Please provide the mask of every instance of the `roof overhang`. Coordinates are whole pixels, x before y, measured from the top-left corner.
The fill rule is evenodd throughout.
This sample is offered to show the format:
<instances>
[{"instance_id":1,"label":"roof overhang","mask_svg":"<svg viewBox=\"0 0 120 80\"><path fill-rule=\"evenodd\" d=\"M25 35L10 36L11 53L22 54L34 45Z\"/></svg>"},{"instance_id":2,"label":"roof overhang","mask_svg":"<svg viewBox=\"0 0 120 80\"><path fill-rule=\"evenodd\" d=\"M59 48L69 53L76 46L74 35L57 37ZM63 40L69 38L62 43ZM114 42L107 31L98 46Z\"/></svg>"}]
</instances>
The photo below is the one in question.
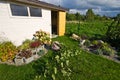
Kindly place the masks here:
<instances>
[{"instance_id":1,"label":"roof overhang","mask_svg":"<svg viewBox=\"0 0 120 80\"><path fill-rule=\"evenodd\" d=\"M63 12L68 11L69 11L69 9L58 6L44 2L37 0L1 0L4 1L14 2L17 3L26 4L39 7L52 10L55 11L65 11Z\"/></svg>"}]
</instances>

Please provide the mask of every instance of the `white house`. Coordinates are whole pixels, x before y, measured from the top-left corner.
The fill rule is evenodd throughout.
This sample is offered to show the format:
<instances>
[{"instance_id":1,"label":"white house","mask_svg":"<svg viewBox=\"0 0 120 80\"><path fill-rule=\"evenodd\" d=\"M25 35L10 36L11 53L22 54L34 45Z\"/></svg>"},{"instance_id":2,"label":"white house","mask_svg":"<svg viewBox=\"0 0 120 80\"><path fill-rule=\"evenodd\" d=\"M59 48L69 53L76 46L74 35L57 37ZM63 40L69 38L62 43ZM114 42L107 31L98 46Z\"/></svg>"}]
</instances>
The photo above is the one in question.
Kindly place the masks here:
<instances>
[{"instance_id":1,"label":"white house","mask_svg":"<svg viewBox=\"0 0 120 80\"><path fill-rule=\"evenodd\" d=\"M19 45L26 39L32 39L34 33L39 30L42 29L42 30L50 33L51 34L55 34L60 35L58 36L64 35L65 31L65 21L66 13L67 9L57 6L43 2L36 0L0 0L0 36L4 35L4 36L17 45Z\"/></svg>"}]
</instances>

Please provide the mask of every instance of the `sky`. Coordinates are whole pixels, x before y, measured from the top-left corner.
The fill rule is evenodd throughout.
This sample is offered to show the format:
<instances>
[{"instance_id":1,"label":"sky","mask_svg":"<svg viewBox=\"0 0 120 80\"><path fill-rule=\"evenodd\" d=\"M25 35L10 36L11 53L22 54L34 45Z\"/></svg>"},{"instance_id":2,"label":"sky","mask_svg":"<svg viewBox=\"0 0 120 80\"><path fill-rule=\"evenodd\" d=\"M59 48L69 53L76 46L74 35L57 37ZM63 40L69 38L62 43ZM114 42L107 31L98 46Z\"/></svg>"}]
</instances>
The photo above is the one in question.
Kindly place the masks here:
<instances>
[{"instance_id":1,"label":"sky","mask_svg":"<svg viewBox=\"0 0 120 80\"><path fill-rule=\"evenodd\" d=\"M104 15L109 16L113 16L111 17L118 15L116 14L120 14L120 0L40 0L42 1L53 4L63 6L61 7L69 8L69 12L74 13L79 12L81 14L86 14L86 11L90 8L92 8L95 14Z\"/></svg>"}]
</instances>

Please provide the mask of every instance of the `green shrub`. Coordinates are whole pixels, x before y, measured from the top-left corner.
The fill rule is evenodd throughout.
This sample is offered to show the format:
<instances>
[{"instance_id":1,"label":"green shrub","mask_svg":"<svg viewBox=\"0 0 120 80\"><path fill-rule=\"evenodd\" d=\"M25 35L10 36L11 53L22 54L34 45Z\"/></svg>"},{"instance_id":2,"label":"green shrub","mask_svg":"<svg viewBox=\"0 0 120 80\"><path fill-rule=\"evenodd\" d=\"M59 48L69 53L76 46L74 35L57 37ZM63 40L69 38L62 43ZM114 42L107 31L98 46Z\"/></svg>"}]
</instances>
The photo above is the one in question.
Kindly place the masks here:
<instances>
[{"instance_id":1,"label":"green shrub","mask_svg":"<svg viewBox=\"0 0 120 80\"><path fill-rule=\"evenodd\" d=\"M40 30L39 31L35 31L37 32L33 35L35 40L37 40L44 44L51 44L51 41L50 34L44 31Z\"/></svg>"},{"instance_id":2,"label":"green shrub","mask_svg":"<svg viewBox=\"0 0 120 80\"><path fill-rule=\"evenodd\" d=\"M108 29L106 34L107 38L108 41L114 46L120 48L120 18L112 22Z\"/></svg>"},{"instance_id":3,"label":"green shrub","mask_svg":"<svg viewBox=\"0 0 120 80\"><path fill-rule=\"evenodd\" d=\"M17 48L20 50L25 50L30 48L30 44L32 41L28 39L25 39L27 40L23 41L22 45L21 45Z\"/></svg>"},{"instance_id":4,"label":"green shrub","mask_svg":"<svg viewBox=\"0 0 120 80\"><path fill-rule=\"evenodd\" d=\"M96 52L96 54L100 55L104 54L103 53L102 49L97 49Z\"/></svg>"},{"instance_id":5,"label":"green shrub","mask_svg":"<svg viewBox=\"0 0 120 80\"><path fill-rule=\"evenodd\" d=\"M95 41L92 41L93 46L94 45L98 45L99 44L98 40L93 40Z\"/></svg>"},{"instance_id":6,"label":"green shrub","mask_svg":"<svg viewBox=\"0 0 120 80\"><path fill-rule=\"evenodd\" d=\"M106 43L103 43L102 46L102 48L101 48L104 55L113 56L114 56L116 51L113 49L112 49L110 45Z\"/></svg>"},{"instance_id":7,"label":"green shrub","mask_svg":"<svg viewBox=\"0 0 120 80\"><path fill-rule=\"evenodd\" d=\"M91 41L90 40L86 40L84 44L85 46L89 47L91 45Z\"/></svg>"}]
</instances>

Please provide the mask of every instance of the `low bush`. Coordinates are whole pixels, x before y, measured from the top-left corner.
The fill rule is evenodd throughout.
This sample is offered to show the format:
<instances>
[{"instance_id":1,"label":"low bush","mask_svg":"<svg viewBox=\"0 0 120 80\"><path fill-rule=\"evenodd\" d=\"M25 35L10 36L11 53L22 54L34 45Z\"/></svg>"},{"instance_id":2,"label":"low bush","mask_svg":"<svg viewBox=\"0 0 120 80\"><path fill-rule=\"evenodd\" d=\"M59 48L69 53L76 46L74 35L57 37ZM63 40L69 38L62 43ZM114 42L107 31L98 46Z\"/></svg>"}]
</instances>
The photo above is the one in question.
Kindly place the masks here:
<instances>
[{"instance_id":1,"label":"low bush","mask_svg":"<svg viewBox=\"0 0 120 80\"><path fill-rule=\"evenodd\" d=\"M21 50L25 50L30 48L30 44L32 41L28 39L25 39L27 40L23 41L22 45L18 46L18 49Z\"/></svg>"},{"instance_id":2,"label":"low bush","mask_svg":"<svg viewBox=\"0 0 120 80\"><path fill-rule=\"evenodd\" d=\"M116 51L113 49L112 48L109 44L105 43L103 43L102 46L102 48L101 48L104 55L113 56L115 55Z\"/></svg>"},{"instance_id":3,"label":"low bush","mask_svg":"<svg viewBox=\"0 0 120 80\"><path fill-rule=\"evenodd\" d=\"M18 50L17 49L15 45L11 42L7 41L7 42L0 43L0 57L1 61L5 62L5 61L9 60L13 60L13 59L15 56Z\"/></svg>"},{"instance_id":4,"label":"low bush","mask_svg":"<svg viewBox=\"0 0 120 80\"><path fill-rule=\"evenodd\" d=\"M35 41L30 43L30 48L36 48L40 46L41 45L40 41Z\"/></svg>"},{"instance_id":5,"label":"low bush","mask_svg":"<svg viewBox=\"0 0 120 80\"><path fill-rule=\"evenodd\" d=\"M117 19L110 24L107 31L106 35L107 39L107 41L117 48L120 49L120 43L119 45L120 41L120 16L119 19Z\"/></svg>"},{"instance_id":6,"label":"low bush","mask_svg":"<svg viewBox=\"0 0 120 80\"><path fill-rule=\"evenodd\" d=\"M89 40L85 40L84 46L85 45L87 47L91 46L91 41Z\"/></svg>"},{"instance_id":7,"label":"low bush","mask_svg":"<svg viewBox=\"0 0 120 80\"><path fill-rule=\"evenodd\" d=\"M44 44L50 44L51 42L50 34L44 31L40 30L39 31L35 31L37 32L33 35L35 37L32 39L37 40Z\"/></svg>"}]
</instances>

